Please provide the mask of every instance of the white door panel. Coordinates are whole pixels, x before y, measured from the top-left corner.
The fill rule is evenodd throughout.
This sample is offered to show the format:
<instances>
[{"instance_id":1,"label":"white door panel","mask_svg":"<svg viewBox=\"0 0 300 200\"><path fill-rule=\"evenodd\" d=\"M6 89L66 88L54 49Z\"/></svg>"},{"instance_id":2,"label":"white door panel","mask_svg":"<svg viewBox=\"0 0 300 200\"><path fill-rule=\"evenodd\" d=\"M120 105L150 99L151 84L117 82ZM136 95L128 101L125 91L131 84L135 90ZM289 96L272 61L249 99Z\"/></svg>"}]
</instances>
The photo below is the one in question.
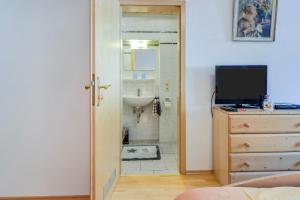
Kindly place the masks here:
<instances>
[{"instance_id":1,"label":"white door panel","mask_svg":"<svg viewBox=\"0 0 300 200\"><path fill-rule=\"evenodd\" d=\"M108 199L113 185L119 176L120 158L121 123L120 116L121 118L120 73L120 56L121 52L120 29L120 6L118 0L96 0L95 14L95 76L99 78L99 83L96 82L96 88L95 123L95 182L95 199L98 200ZM101 85L101 86L109 84L110 86L107 90L103 89L97 89L97 86ZM98 98L99 94L101 99L99 103Z\"/></svg>"}]
</instances>

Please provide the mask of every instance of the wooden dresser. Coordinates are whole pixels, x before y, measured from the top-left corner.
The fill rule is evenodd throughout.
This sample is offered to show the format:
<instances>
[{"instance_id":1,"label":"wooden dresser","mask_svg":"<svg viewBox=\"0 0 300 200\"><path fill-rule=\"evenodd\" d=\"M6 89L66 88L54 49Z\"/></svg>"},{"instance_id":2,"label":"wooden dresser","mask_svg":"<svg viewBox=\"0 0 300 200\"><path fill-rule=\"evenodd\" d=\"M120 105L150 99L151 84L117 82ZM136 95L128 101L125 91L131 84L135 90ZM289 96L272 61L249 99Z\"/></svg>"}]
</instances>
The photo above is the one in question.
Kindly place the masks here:
<instances>
[{"instance_id":1,"label":"wooden dresser","mask_svg":"<svg viewBox=\"0 0 300 200\"><path fill-rule=\"evenodd\" d=\"M276 110L272 112L268 112L257 109L248 109L243 111L233 112L227 112L215 106L214 111L213 127L214 131L213 137L214 145L214 171L217 178L222 185L228 184L259 177L300 170L300 110Z\"/></svg>"}]
</instances>

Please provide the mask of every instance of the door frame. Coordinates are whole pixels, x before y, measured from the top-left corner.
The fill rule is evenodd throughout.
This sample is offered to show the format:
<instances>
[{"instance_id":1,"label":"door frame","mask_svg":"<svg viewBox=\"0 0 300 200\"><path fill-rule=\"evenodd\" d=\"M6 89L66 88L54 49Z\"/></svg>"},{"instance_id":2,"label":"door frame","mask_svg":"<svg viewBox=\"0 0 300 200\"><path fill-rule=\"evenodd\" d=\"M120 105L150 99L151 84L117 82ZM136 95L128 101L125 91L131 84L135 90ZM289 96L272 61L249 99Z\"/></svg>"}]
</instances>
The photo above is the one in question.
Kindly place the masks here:
<instances>
[{"instance_id":1,"label":"door frame","mask_svg":"<svg viewBox=\"0 0 300 200\"><path fill-rule=\"evenodd\" d=\"M186 25L185 21L186 19L186 0L120 0L120 6L150 6L174 6L179 7L179 40L180 46L179 55L180 53L179 60L180 65L179 68L179 83L180 81L179 87L178 118L179 129L178 134L179 142L178 140L179 158L179 170L180 174L187 174L186 165L186 116L185 85L185 43L186 29L185 31Z\"/></svg>"},{"instance_id":2,"label":"door frame","mask_svg":"<svg viewBox=\"0 0 300 200\"><path fill-rule=\"evenodd\" d=\"M179 127L178 136L179 140L178 144L179 154L179 170L180 174L186 174L187 170L186 169L186 116L185 83L185 50L186 22L185 24L186 16L186 0L120 0L120 6L176 6L180 8L179 19L180 28L179 39L180 46L179 57L180 69L179 80L180 84L179 84L178 121ZM90 99L90 122L90 164L90 199L93 200L95 196L95 155L95 118L93 117L95 114L95 106L93 106L94 97L91 94ZM95 72L95 28L96 0L90 0L90 11L91 15L90 22L90 71L91 77L90 81L94 79L93 75Z\"/></svg>"}]
</instances>

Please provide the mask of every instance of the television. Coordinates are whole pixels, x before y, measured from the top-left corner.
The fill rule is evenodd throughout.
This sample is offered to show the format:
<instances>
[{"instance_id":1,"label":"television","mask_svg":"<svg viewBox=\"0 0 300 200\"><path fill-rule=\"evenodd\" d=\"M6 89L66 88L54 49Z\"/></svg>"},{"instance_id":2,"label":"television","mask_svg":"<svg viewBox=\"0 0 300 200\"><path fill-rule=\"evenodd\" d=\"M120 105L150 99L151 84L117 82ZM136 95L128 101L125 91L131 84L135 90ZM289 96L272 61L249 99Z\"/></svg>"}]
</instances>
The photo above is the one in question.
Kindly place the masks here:
<instances>
[{"instance_id":1,"label":"television","mask_svg":"<svg viewBox=\"0 0 300 200\"><path fill-rule=\"evenodd\" d=\"M267 93L267 65L239 65L241 66L233 65L232 66L226 65L220 65L215 67L215 89L216 95L215 100L215 104L233 104L237 106L235 107L240 107L244 104L256 106L261 106L262 101Z\"/></svg>"}]
</instances>

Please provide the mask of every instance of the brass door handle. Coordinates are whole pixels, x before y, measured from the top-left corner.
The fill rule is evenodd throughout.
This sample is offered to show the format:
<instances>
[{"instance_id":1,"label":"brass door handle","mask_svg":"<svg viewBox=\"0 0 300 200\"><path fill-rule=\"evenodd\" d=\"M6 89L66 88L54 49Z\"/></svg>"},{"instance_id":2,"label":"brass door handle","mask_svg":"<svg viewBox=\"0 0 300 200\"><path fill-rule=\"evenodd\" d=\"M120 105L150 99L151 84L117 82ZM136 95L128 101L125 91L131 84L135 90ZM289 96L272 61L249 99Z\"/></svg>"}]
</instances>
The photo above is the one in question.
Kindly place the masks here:
<instances>
[{"instance_id":1,"label":"brass door handle","mask_svg":"<svg viewBox=\"0 0 300 200\"><path fill-rule=\"evenodd\" d=\"M102 85L98 86L98 89L105 89L106 90L111 87L111 84L106 84L108 85Z\"/></svg>"},{"instance_id":2,"label":"brass door handle","mask_svg":"<svg viewBox=\"0 0 300 200\"><path fill-rule=\"evenodd\" d=\"M93 73L92 79L90 83L90 84L84 86L85 90L88 90L94 87L95 85L94 75Z\"/></svg>"},{"instance_id":3,"label":"brass door handle","mask_svg":"<svg viewBox=\"0 0 300 200\"><path fill-rule=\"evenodd\" d=\"M83 88L85 88L85 90L89 90L92 86L91 85L87 85Z\"/></svg>"},{"instance_id":4,"label":"brass door handle","mask_svg":"<svg viewBox=\"0 0 300 200\"><path fill-rule=\"evenodd\" d=\"M92 79L89 85L86 85L84 86L85 90L90 90L91 88L92 98L91 96L92 102L92 106L96 105L95 104L95 74L92 74Z\"/></svg>"},{"instance_id":5,"label":"brass door handle","mask_svg":"<svg viewBox=\"0 0 300 200\"><path fill-rule=\"evenodd\" d=\"M97 77L97 83L96 81L97 85L96 83L97 93L97 107L99 107L101 103L104 99L104 95L103 97L102 92L101 90L103 89L106 90L111 87L111 84L107 84L101 85L100 83L100 79L101 78Z\"/></svg>"}]
</instances>

